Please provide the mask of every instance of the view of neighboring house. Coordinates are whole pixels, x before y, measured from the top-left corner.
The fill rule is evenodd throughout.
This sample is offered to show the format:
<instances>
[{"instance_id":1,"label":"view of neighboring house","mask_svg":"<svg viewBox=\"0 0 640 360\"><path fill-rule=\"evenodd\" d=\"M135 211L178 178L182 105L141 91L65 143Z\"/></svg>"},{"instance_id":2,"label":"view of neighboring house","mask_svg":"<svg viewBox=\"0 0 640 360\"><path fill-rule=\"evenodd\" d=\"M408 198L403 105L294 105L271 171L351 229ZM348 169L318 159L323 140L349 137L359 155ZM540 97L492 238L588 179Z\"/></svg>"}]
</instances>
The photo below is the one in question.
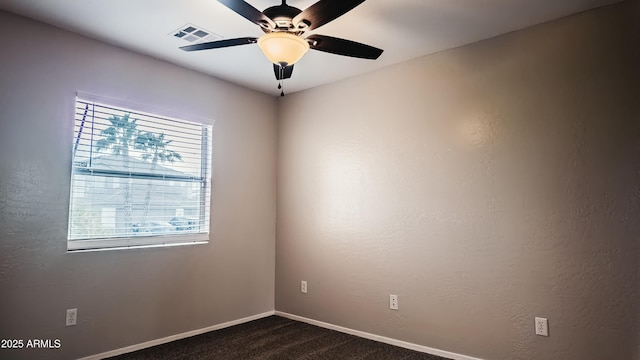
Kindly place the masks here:
<instances>
[{"instance_id":1,"label":"view of neighboring house","mask_svg":"<svg viewBox=\"0 0 640 360\"><path fill-rule=\"evenodd\" d=\"M86 169L87 174L75 173L73 184L73 210L83 214L81 224L77 224L75 232L69 236L73 238L82 238L90 231L108 235L119 233L135 233L164 232L180 230L193 230L188 223L190 218L199 218L200 206L200 183L187 180L189 175L170 168L134 157L129 157L125 160L121 155L97 155L93 159L74 163L75 171ZM131 221L128 226L125 216L127 202L125 191L127 181L129 185L129 202L131 206ZM147 191L150 195L147 214L144 214Z\"/></svg>"}]
</instances>

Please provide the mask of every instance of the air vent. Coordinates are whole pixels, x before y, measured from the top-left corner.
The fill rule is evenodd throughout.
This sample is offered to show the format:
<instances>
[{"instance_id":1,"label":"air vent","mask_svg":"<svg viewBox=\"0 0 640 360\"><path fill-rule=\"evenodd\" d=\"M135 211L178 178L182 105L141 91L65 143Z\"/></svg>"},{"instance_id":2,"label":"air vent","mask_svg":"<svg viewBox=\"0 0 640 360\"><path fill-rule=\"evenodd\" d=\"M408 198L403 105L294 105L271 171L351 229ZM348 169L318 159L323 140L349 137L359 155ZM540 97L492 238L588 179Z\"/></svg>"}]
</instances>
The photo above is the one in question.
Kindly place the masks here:
<instances>
[{"instance_id":1,"label":"air vent","mask_svg":"<svg viewBox=\"0 0 640 360\"><path fill-rule=\"evenodd\" d=\"M198 43L208 41L212 41L219 40L223 38L221 35L214 33L197 26L191 24L187 24L168 34L176 39L183 40L189 43Z\"/></svg>"}]
</instances>

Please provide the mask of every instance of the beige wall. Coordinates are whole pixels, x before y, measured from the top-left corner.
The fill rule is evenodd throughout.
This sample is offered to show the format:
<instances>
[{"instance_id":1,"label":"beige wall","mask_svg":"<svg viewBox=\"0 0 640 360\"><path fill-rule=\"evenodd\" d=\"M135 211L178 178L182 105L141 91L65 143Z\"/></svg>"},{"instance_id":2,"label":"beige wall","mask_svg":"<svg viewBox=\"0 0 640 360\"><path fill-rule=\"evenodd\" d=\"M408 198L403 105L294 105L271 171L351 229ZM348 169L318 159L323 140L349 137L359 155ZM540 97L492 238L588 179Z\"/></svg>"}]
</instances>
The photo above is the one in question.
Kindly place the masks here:
<instances>
[{"instance_id":1,"label":"beige wall","mask_svg":"<svg viewBox=\"0 0 640 360\"><path fill-rule=\"evenodd\" d=\"M61 339L61 350L0 351L0 357L16 359L52 358L67 359L98 353L274 310L274 294L276 127L276 101L271 97L241 88L204 75L47 26L4 12L0 12L0 273L0 339ZM66 245L74 99L77 90L215 121L212 222L211 242L207 245L170 248L67 254ZM64 328L65 309L78 307L78 326Z\"/></svg>"},{"instance_id":2,"label":"beige wall","mask_svg":"<svg viewBox=\"0 0 640 360\"><path fill-rule=\"evenodd\" d=\"M423 58L363 76L287 96L280 102L278 134L278 210L276 256L276 310L422 345L491 360L615 360L638 359L635 330L638 307L638 236L640 232L640 128L637 84L632 75L630 21L635 20L624 4L592 11ZM550 338L536 337L533 332L534 316L549 317ZM388 310L388 294L399 294L399 311ZM299 292L300 279L309 281L307 295Z\"/></svg>"}]
</instances>

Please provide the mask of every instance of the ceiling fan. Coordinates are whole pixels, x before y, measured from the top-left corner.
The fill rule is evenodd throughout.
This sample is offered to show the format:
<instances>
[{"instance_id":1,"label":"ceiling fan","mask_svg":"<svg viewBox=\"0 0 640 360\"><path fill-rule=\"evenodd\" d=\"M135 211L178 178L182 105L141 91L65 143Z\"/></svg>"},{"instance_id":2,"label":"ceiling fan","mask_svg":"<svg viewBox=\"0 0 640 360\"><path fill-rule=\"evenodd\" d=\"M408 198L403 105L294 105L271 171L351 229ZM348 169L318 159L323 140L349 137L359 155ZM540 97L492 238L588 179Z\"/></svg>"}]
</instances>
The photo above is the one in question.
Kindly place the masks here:
<instances>
[{"instance_id":1,"label":"ceiling fan","mask_svg":"<svg viewBox=\"0 0 640 360\"><path fill-rule=\"evenodd\" d=\"M344 39L315 34L303 37L307 31L313 30L330 22L343 15L366 0L320 0L303 11L295 7L287 5L285 0L279 5L270 7L261 12L243 0L217 0L222 4L252 22L258 25L265 34L260 37L243 37L203 43L180 47L183 51L195 51L220 48L257 43L265 55L274 65L274 72L277 80L281 81L291 77L294 65L310 49L346 56L367 59L376 59L382 54L383 50L364 44ZM282 88L280 83L277 88Z\"/></svg>"}]
</instances>

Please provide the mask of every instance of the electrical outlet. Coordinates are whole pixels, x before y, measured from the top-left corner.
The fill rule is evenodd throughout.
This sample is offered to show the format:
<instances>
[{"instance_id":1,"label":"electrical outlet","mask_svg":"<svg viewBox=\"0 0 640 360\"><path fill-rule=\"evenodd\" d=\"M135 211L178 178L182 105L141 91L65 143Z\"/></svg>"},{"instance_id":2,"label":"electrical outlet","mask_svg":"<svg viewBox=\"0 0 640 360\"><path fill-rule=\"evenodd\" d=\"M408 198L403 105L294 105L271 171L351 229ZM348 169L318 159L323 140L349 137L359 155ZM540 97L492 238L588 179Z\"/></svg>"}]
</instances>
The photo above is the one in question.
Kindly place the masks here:
<instances>
[{"instance_id":1,"label":"electrical outlet","mask_svg":"<svg viewBox=\"0 0 640 360\"><path fill-rule=\"evenodd\" d=\"M66 326L72 326L76 325L77 321L77 309L73 308L75 309L67 309L66 312Z\"/></svg>"},{"instance_id":2,"label":"electrical outlet","mask_svg":"<svg viewBox=\"0 0 640 360\"><path fill-rule=\"evenodd\" d=\"M305 280L301 281L301 286L300 290L301 292L306 294L307 292L307 281L303 281Z\"/></svg>"},{"instance_id":3,"label":"electrical outlet","mask_svg":"<svg viewBox=\"0 0 640 360\"><path fill-rule=\"evenodd\" d=\"M398 310L398 296L396 295L391 294L389 297L389 305L390 309L394 310Z\"/></svg>"},{"instance_id":4,"label":"electrical outlet","mask_svg":"<svg viewBox=\"0 0 640 360\"><path fill-rule=\"evenodd\" d=\"M535 317L535 331L536 335L543 336L549 336L548 333L548 320L547 318L543 318Z\"/></svg>"}]
</instances>

